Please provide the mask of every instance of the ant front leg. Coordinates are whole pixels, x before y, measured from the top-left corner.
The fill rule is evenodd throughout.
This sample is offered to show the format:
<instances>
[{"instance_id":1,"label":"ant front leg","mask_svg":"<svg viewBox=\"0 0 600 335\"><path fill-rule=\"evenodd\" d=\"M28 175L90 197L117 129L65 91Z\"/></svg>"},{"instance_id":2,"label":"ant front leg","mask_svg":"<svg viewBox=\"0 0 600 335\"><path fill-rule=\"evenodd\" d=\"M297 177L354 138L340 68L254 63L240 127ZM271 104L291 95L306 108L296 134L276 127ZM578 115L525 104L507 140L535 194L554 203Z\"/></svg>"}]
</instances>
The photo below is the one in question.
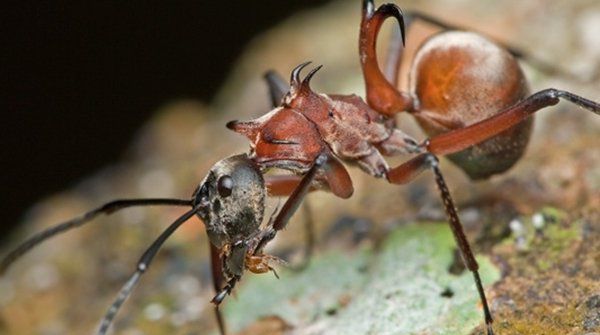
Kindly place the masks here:
<instances>
[{"instance_id":1,"label":"ant front leg","mask_svg":"<svg viewBox=\"0 0 600 335\"><path fill-rule=\"evenodd\" d=\"M266 244L274 238L277 232L285 228L291 217L297 210L305 196L310 190L312 184L316 177L318 172L327 164L328 156L325 154L318 155L309 171L302 177L297 186L292 192L271 224L264 230L257 246L254 252L256 254L261 254Z\"/></svg>"},{"instance_id":2,"label":"ant front leg","mask_svg":"<svg viewBox=\"0 0 600 335\"><path fill-rule=\"evenodd\" d=\"M317 191L321 186L338 197L345 199L349 198L353 193L353 186L349 174L341 162L334 157L328 155L327 162L321 169L322 178L318 178L319 182L323 181L323 183L318 183L320 187L318 188L314 185L309 185L309 191ZM273 175L265 177L265 185L270 196L290 196L300 185L304 177L296 175Z\"/></svg>"},{"instance_id":3,"label":"ant front leg","mask_svg":"<svg viewBox=\"0 0 600 335\"><path fill-rule=\"evenodd\" d=\"M261 252L267 242L275 237L277 231L284 229L291 217L295 212L305 196L312 189L312 184L316 179L318 174L322 174L331 192L343 198L347 198L351 196L353 192L352 182L345 168L338 160L331 156L324 154L320 154L316 159L312 167L299 181L291 192L288 199L274 220L272 225L265 232L254 253ZM305 261L295 270L300 270L308 264L308 260L311 255L314 244L314 238L312 218L309 207L305 205L307 220L306 225L307 243L305 257ZM296 176L284 176L285 178L280 178L278 183L271 183L267 182L269 193L280 191L290 191L289 187L297 181L289 177L298 177Z\"/></svg>"},{"instance_id":4,"label":"ant front leg","mask_svg":"<svg viewBox=\"0 0 600 335\"><path fill-rule=\"evenodd\" d=\"M478 270L479 266L474 256L466 237L455 206L444 179L438 166L438 161L437 157L430 153L424 153L410 160L399 166L388 171L387 177L389 182L395 184L405 184L411 181L422 172L428 169L432 169L449 222L451 230L460 251L461 256L466 268L472 272L478 293L483 307L484 315L487 331L487 335L493 335L493 330L492 325L493 319L488 304Z\"/></svg>"},{"instance_id":5,"label":"ant front leg","mask_svg":"<svg viewBox=\"0 0 600 335\"><path fill-rule=\"evenodd\" d=\"M353 186L348 172L340 161L334 157L329 156L327 164L321 170L322 177L318 178L318 183L309 186L309 191L326 190L341 198L346 199L350 197L353 193ZM283 197L291 195L300 185L304 177L300 175L286 174L282 175L269 175L265 176L265 184L269 196Z\"/></svg>"},{"instance_id":6,"label":"ant front leg","mask_svg":"<svg viewBox=\"0 0 600 335\"><path fill-rule=\"evenodd\" d=\"M315 245L313 213L307 199L305 199L302 204L304 213L305 243L304 256L300 264L293 266L293 270L299 271L305 268L309 263L313 253ZM265 181L269 196L289 196L298 186L301 180L301 177L294 175L276 175L274 176L266 176ZM317 189L311 186L308 192L316 191Z\"/></svg>"},{"instance_id":7,"label":"ant front leg","mask_svg":"<svg viewBox=\"0 0 600 335\"><path fill-rule=\"evenodd\" d=\"M336 195L343 198L347 198L351 196L353 192L352 182L345 168L339 161L329 154L322 153L318 155L309 171L300 179L296 186L290 194L287 200L273 221L272 225L265 230L255 252L259 253L269 241L273 239L277 232L285 228L291 217L297 210L303 199L313 186L313 183L318 180L326 183L329 190ZM278 187L285 184L285 189L298 180L291 178L297 176L285 176L289 178L280 178L286 183L281 183L277 182L270 185L270 193L281 191Z\"/></svg>"}]
</instances>

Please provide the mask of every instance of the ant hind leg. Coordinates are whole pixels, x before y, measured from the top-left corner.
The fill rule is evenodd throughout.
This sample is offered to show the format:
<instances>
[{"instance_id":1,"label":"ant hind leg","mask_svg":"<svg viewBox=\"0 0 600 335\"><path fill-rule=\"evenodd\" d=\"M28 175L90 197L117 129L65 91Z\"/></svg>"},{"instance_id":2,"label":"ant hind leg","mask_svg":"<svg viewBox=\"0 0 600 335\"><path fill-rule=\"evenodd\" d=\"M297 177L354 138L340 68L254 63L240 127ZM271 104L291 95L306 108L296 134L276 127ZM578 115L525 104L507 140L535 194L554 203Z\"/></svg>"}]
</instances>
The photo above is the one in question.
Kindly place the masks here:
<instances>
[{"instance_id":1,"label":"ant hind leg","mask_svg":"<svg viewBox=\"0 0 600 335\"><path fill-rule=\"evenodd\" d=\"M478 270L479 266L474 256L465 234L453 201L441 172L438 166L438 161L437 157L430 153L424 153L391 170L388 174L388 182L395 184L405 184L409 182L422 172L428 169L432 169L449 222L451 230L457 244L466 268L472 273L484 312L484 318L487 330L487 335L494 335L492 325L493 321L491 313L483 287Z\"/></svg>"},{"instance_id":2,"label":"ant hind leg","mask_svg":"<svg viewBox=\"0 0 600 335\"><path fill-rule=\"evenodd\" d=\"M557 104L563 99L575 104L600 116L600 104L567 91L564 91L551 88L540 91L532 95L527 98L489 118L463 128L456 129L433 137L425 141L423 145L430 153L437 155L445 155L455 153L493 137L526 119L543 108Z\"/></svg>"}]
</instances>

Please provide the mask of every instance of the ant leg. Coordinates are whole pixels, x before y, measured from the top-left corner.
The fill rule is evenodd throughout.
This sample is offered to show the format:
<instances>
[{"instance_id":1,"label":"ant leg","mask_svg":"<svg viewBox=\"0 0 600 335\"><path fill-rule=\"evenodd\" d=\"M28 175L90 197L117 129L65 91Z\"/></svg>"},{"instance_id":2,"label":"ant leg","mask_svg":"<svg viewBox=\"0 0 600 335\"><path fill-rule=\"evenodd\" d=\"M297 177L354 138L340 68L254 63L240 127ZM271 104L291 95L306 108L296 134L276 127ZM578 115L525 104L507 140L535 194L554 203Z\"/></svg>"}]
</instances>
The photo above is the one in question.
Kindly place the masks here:
<instances>
[{"instance_id":1,"label":"ant leg","mask_svg":"<svg viewBox=\"0 0 600 335\"><path fill-rule=\"evenodd\" d=\"M398 20L402 37L402 42L404 42L404 21L402 12L395 4L384 4L375 11L373 0L363 0L363 8L359 39L359 46L360 60L366 87L366 95L367 103L375 110L387 116L391 116L402 111L412 110L413 106L413 102L409 95L398 91L395 87L384 75L381 71L377 60L376 47L377 37L382 24L389 17L394 17Z\"/></svg>"},{"instance_id":2,"label":"ant leg","mask_svg":"<svg viewBox=\"0 0 600 335\"><path fill-rule=\"evenodd\" d=\"M15 248L4 257L0 263L0 276L2 276L11 264L30 250L37 245L50 238L66 231L83 225L101 214L109 215L121 209L130 207L159 205L166 206L192 206L192 200L168 199L124 199L111 201L84 214L78 217L49 228L34 235Z\"/></svg>"},{"instance_id":3,"label":"ant leg","mask_svg":"<svg viewBox=\"0 0 600 335\"><path fill-rule=\"evenodd\" d=\"M299 265L295 265L291 268L296 271L301 271L308 265L312 256L315 246L314 225L313 214L309 203L306 199L302 204L304 213L305 243L303 258ZM265 177L265 182L267 186L268 194L271 196L289 196L298 186L301 180L301 177L296 175L277 175ZM318 190L314 186L310 186L309 192Z\"/></svg>"},{"instance_id":4,"label":"ant leg","mask_svg":"<svg viewBox=\"0 0 600 335\"><path fill-rule=\"evenodd\" d=\"M421 154L394 168L388 170L386 176L388 181L393 184L397 184L402 185L410 183L412 181L424 171L428 169L429 167L427 163L428 161L428 154Z\"/></svg>"},{"instance_id":5,"label":"ant leg","mask_svg":"<svg viewBox=\"0 0 600 335\"><path fill-rule=\"evenodd\" d=\"M321 173L324 174L316 179L320 182L324 182L325 186L320 183L309 185L309 191L315 191L319 189L324 189L329 191L340 198L347 199L353 194L353 188L351 179L347 171L341 162L334 157L329 156L326 163L322 168ZM265 185L270 196L290 196L299 186L304 177L296 175L270 175L265 177Z\"/></svg>"},{"instance_id":6,"label":"ant leg","mask_svg":"<svg viewBox=\"0 0 600 335\"><path fill-rule=\"evenodd\" d=\"M281 105L284 96L288 93L290 89L289 85L278 73L273 70L269 70L264 74L264 78L267 83L272 106L274 108Z\"/></svg>"},{"instance_id":7,"label":"ant leg","mask_svg":"<svg viewBox=\"0 0 600 335\"><path fill-rule=\"evenodd\" d=\"M295 213L302 201L308 192L312 183L315 179L318 171L327 165L329 157L325 154L320 154L315 160L314 164L304 176L298 185L290 195L275 218L273 222L272 228L275 232L284 229L292 215ZM258 251L263 248L257 248ZM261 241L261 244L266 243ZM274 233L272 238L274 237Z\"/></svg>"},{"instance_id":8,"label":"ant leg","mask_svg":"<svg viewBox=\"0 0 600 335\"><path fill-rule=\"evenodd\" d=\"M288 196L297 188L299 184L303 177L296 175L269 175L265 177L265 183L267 190L269 196L273 196L280 197ZM314 191L316 190L312 185L309 191Z\"/></svg>"},{"instance_id":9,"label":"ant leg","mask_svg":"<svg viewBox=\"0 0 600 335\"><path fill-rule=\"evenodd\" d=\"M557 104L561 98L600 115L600 104L569 92L550 88L536 93L512 106L489 118L463 128L453 130L443 134L438 135L427 140L422 145L431 153L437 155L443 155L455 153L493 137L524 120L531 115L545 107Z\"/></svg>"},{"instance_id":10,"label":"ant leg","mask_svg":"<svg viewBox=\"0 0 600 335\"><path fill-rule=\"evenodd\" d=\"M297 264L292 265L291 270L299 272L305 269L309 264L312 258L315 246L314 219L311 207L309 204L308 199L305 199L302 204L302 209L304 213L304 220L303 220L305 231L305 244L303 253L301 261Z\"/></svg>"},{"instance_id":11,"label":"ant leg","mask_svg":"<svg viewBox=\"0 0 600 335\"><path fill-rule=\"evenodd\" d=\"M265 230L261 239L256 247L255 252L260 252L268 242L274 238L277 231L284 229L292 215L295 213L303 199L310 190L311 185L318 175L322 173L324 174L330 190L336 195L343 197L349 197L353 192L352 183L347 172L341 163L332 156L322 153L315 160L313 165L309 170L302 178L288 198L275 218L271 227Z\"/></svg>"},{"instance_id":12,"label":"ant leg","mask_svg":"<svg viewBox=\"0 0 600 335\"><path fill-rule=\"evenodd\" d=\"M464 232L453 201L441 172L438 167L438 161L437 157L430 153L424 153L393 169L391 169L388 175L388 181L395 184L404 184L410 181L420 173L429 168L433 170L435 178L450 225L453 234L460 251L463 262L468 270L472 272L479 296L483 307L484 315L487 331L487 335L493 335L492 323L493 321L478 270L479 266L474 256Z\"/></svg>"},{"instance_id":13,"label":"ant leg","mask_svg":"<svg viewBox=\"0 0 600 335\"><path fill-rule=\"evenodd\" d=\"M269 196L289 196L298 186L302 178L296 175L276 175L274 176L268 176L265 178L265 182ZM302 261L298 266L294 266L294 270L303 270L309 262L313 252L315 244L314 229L314 224L312 211L308 201L304 200L303 205L304 217L305 237L306 237L304 253L304 257ZM309 191L310 192L318 190L314 186L310 186Z\"/></svg>"},{"instance_id":14,"label":"ant leg","mask_svg":"<svg viewBox=\"0 0 600 335\"><path fill-rule=\"evenodd\" d=\"M468 241L465 236L464 231L451 196L440 170L439 170L437 157L429 155L430 164L435 176L435 180L441 195L447 215L449 219L451 229L459 248L465 266L472 272L483 308L485 321L487 330L487 335L493 335L493 330L492 326L493 320L487 301L478 270L479 267L472 252Z\"/></svg>"},{"instance_id":15,"label":"ant leg","mask_svg":"<svg viewBox=\"0 0 600 335\"><path fill-rule=\"evenodd\" d=\"M222 269L222 263L220 255L220 250L214 246L209 242L210 249L211 267L212 280L215 293L217 293L221 291L224 280ZM214 306L215 315L219 330L219 335L225 335L226 333L225 323L221 313L218 304Z\"/></svg>"},{"instance_id":16,"label":"ant leg","mask_svg":"<svg viewBox=\"0 0 600 335\"><path fill-rule=\"evenodd\" d=\"M136 269L134 273L121 289L113 303L110 307L101 321L97 335L105 335L119 309L128 297L141 277L149 267L153 259L163 244L179 227L193 216L199 211L200 207L198 205L181 216L170 225L152 244L144 253L138 262Z\"/></svg>"},{"instance_id":17,"label":"ant leg","mask_svg":"<svg viewBox=\"0 0 600 335\"><path fill-rule=\"evenodd\" d=\"M301 181L288 198L275 218L269 232L267 230L255 251L260 251L268 241L274 238L276 232L284 229L292 215L295 213L303 199L309 191L312 183L316 178L319 173L324 173L326 180L331 191L342 198L346 198L352 195L353 191L352 183L347 172L341 163L331 156L326 154L320 154L315 160L314 164L310 169L303 177Z\"/></svg>"},{"instance_id":18,"label":"ant leg","mask_svg":"<svg viewBox=\"0 0 600 335\"><path fill-rule=\"evenodd\" d=\"M294 269L301 270L305 268L310 263L314 250L316 242L314 228L314 218L311 207L306 199L303 203L303 207L305 222L304 221L306 243L302 262Z\"/></svg>"},{"instance_id":19,"label":"ant leg","mask_svg":"<svg viewBox=\"0 0 600 335\"><path fill-rule=\"evenodd\" d=\"M306 193L315 189L312 183L318 168L323 176L329 191L341 198L349 198L353 193L353 187L352 182L348 173L344 166L334 157L321 154L316 160L313 166L305 176L301 177L293 175L273 176L266 178L267 189L270 195L290 195L288 199L275 219L272 227L276 230L280 230L284 228L292 214L297 210L298 205L304 197ZM312 231L312 219L306 223L307 229L307 250L311 249L314 242L314 235ZM307 218L312 218L309 207L306 205L305 209ZM288 217L283 216L286 212L290 212ZM321 159L325 162L320 163Z\"/></svg>"}]
</instances>

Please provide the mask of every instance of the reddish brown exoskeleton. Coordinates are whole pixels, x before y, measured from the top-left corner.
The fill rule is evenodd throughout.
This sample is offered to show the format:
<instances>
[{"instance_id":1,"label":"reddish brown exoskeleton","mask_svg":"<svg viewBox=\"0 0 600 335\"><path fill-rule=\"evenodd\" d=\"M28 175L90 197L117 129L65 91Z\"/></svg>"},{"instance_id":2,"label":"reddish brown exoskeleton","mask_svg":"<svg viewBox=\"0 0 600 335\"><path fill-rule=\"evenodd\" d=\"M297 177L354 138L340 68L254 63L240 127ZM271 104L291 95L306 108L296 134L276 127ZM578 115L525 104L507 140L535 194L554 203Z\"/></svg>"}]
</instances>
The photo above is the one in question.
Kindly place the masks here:
<instances>
[{"instance_id":1,"label":"reddish brown exoskeleton","mask_svg":"<svg viewBox=\"0 0 600 335\"><path fill-rule=\"evenodd\" d=\"M157 205L192 207L168 227L142 255L132 276L123 287L101 322L98 333L105 334L117 312L168 237L187 220L197 214L204 222L210 243L214 287L217 293L213 300L221 334L226 333L218 306L232 290L246 270L256 273L270 272L280 259L263 253L264 248L286 225L310 190L326 190L341 198L349 198L353 192L352 182L342 162L357 165L374 178L384 178L392 184L406 184L423 171L432 170L455 238L466 267L472 272L481 301L488 335L493 334L491 314L478 272L478 266L464 233L452 199L438 165L438 155L446 155L473 179L481 179L507 170L522 156L531 132L532 114L545 107L556 104L562 98L600 115L600 104L565 91L548 89L530 95L523 73L511 52L480 35L468 32L446 31L433 36L421 46L412 65L409 92L400 92L396 85L403 47L405 26L417 18L449 28L442 23L423 15L404 16L396 5L386 4L376 9L372 0L364 0L359 42L360 59L367 90L366 102L356 95L326 95L312 92L309 81L321 67L316 67L301 80L301 72L309 63L301 64L292 71L290 87L272 72L266 75L275 109L259 118L249 121L231 121L227 127L247 137L251 144L251 153L227 157L216 163L190 199L137 199L115 200L85 214L35 235L6 256L0 264L0 275L15 260L37 244L69 229L83 225L100 214L109 214L126 207ZM394 46L383 73L377 61L376 42L380 27L388 17L397 18L402 36L392 42ZM394 116L402 111L413 115L430 138L419 142L397 128ZM279 211L263 225L266 195L289 197ZM396 167L389 167L383 156L414 155L410 160ZM271 168L287 170L295 174L263 177L264 172Z\"/></svg>"}]
</instances>

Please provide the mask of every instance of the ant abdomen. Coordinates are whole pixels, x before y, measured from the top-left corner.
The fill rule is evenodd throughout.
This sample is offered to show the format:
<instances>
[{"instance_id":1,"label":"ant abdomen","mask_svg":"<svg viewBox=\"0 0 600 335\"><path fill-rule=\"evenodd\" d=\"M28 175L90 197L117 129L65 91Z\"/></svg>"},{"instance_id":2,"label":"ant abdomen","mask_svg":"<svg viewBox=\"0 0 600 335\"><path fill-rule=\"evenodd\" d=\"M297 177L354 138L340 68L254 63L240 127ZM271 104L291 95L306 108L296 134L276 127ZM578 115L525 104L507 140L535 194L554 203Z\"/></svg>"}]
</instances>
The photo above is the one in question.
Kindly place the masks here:
<instances>
[{"instance_id":1,"label":"ant abdomen","mask_svg":"<svg viewBox=\"0 0 600 335\"><path fill-rule=\"evenodd\" d=\"M528 96L529 92L524 75L516 59L507 51L481 35L471 32L449 31L435 35L426 41L416 54L410 77L410 88L413 95L418 101L413 112L421 127L429 136L433 136L470 125L489 118ZM451 161L465 171L471 179L482 179L505 171L515 164L522 155L528 142L532 128L533 118L529 119L490 139L457 153L448 156Z\"/></svg>"}]
</instances>

